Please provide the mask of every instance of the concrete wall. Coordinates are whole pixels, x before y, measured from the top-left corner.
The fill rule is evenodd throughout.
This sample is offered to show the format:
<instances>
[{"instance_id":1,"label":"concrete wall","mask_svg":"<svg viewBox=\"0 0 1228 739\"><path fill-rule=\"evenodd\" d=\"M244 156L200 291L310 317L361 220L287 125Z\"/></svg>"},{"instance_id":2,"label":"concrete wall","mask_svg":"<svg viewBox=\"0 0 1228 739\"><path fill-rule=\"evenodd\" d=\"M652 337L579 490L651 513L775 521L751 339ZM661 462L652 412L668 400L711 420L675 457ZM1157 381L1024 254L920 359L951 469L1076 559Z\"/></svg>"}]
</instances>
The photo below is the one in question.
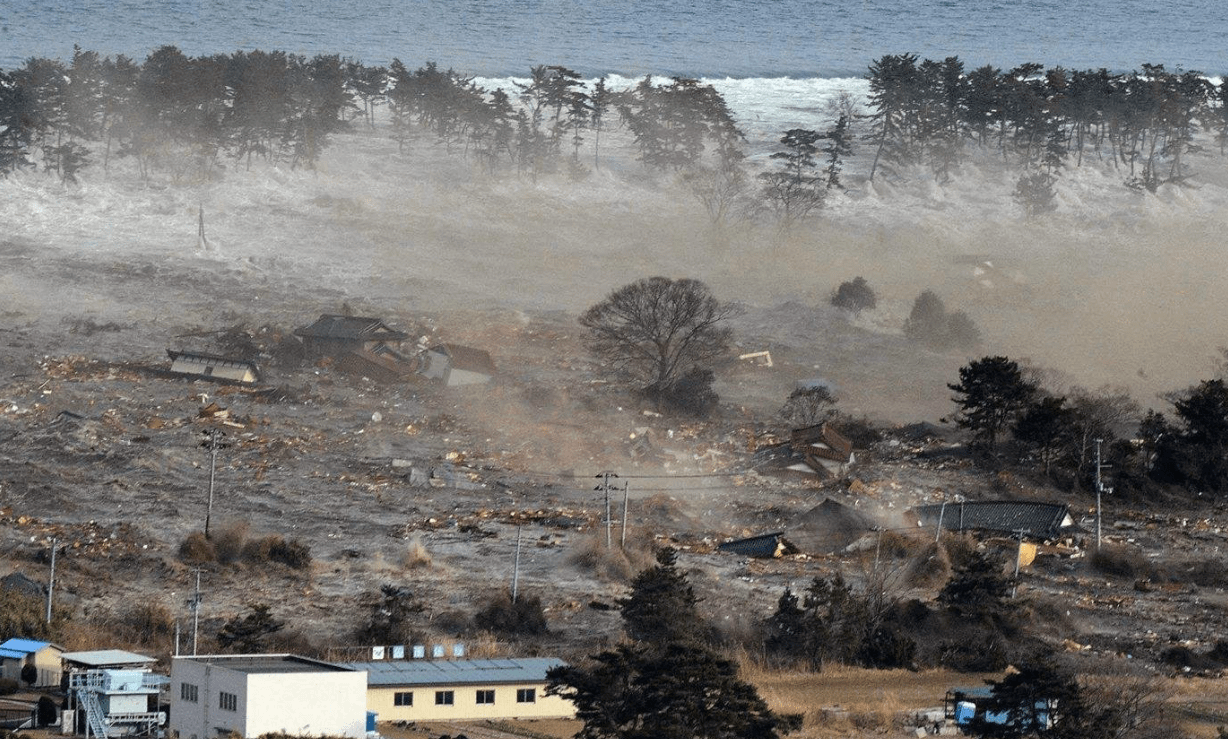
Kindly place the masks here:
<instances>
[{"instance_id":1,"label":"concrete wall","mask_svg":"<svg viewBox=\"0 0 1228 739\"><path fill-rule=\"evenodd\" d=\"M267 673L250 675L248 679L247 736L254 737L271 732L283 732L297 736L328 736L365 737L367 674L361 671L323 671L319 672Z\"/></svg>"},{"instance_id":2,"label":"concrete wall","mask_svg":"<svg viewBox=\"0 0 1228 739\"><path fill-rule=\"evenodd\" d=\"M377 713L379 721L409 720L413 721L573 717L575 713L574 704L560 697L545 695L545 682L507 685L422 686L402 687L371 686L367 691L367 709ZM529 688L535 689L535 703L517 703L517 690ZM394 695L399 692L413 692L413 706L396 706ZM477 704L477 690L495 690L494 704ZM437 705L435 701L436 691L453 691L453 705Z\"/></svg>"},{"instance_id":3,"label":"concrete wall","mask_svg":"<svg viewBox=\"0 0 1228 739\"><path fill-rule=\"evenodd\" d=\"M221 666L194 661L189 658L175 658L172 662L170 691L171 707L171 728L178 732L180 739L214 739L222 731L232 731L247 737L244 711L247 701L247 675ZM218 694L222 691L237 695L237 711L220 709ZM183 682L197 686L198 701L192 702L183 700L181 689Z\"/></svg>"},{"instance_id":4,"label":"concrete wall","mask_svg":"<svg viewBox=\"0 0 1228 739\"><path fill-rule=\"evenodd\" d=\"M366 691L366 673L361 671L273 672L247 674L218 664L211 665L186 658L174 658L170 686L171 708L171 728L178 732L180 739L215 739L220 732L232 731L249 738L272 732L283 732L298 736L329 736L365 737ZM191 702L182 699L181 686L184 682L197 686L199 701ZM236 710L221 709L220 695L222 691L237 695Z\"/></svg>"}]
</instances>

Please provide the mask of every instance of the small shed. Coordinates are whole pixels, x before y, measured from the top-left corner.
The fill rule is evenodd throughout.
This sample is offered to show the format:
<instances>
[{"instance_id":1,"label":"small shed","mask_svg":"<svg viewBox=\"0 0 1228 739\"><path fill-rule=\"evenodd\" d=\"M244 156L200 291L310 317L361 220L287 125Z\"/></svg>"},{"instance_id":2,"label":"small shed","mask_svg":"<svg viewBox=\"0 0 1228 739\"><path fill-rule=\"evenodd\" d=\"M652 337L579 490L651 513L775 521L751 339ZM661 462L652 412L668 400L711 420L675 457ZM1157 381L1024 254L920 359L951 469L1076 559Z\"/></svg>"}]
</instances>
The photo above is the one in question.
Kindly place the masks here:
<instances>
[{"instance_id":1,"label":"small shed","mask_svg":"<svg viewBox=\"0 0 1228 739\"><path fill-rule=\"evenodd\" d=\"M247 384L256 383L260 378L259 370L254 362L204 353L172 350L168 349L167 353L172 362L170 369L172 373L214 380Z\"/></svg>"},{"instance_id":2,"label":"small shed","mask_svg":"<svg viewBox=\"0 0 1228 739\"><path fill-rule=\"evenodd\" d=\"M294 334L300 338L307 353L313 356L338 356L348 352L363 351L377 351L383 346L395 346L410 337L407 333L394 329L378 318L325 314L309 326L295 330Z\"/></svg>"},{"instance_id":3,"label":"small shed","mask_svg":"<svg viewBox=\"0 0 1228 739\"><path fill-rule=\"evenodd\" d=\"M28 665L34 666L38 672L34 687L59 687L62 673L61 656L64 651L62 647L50 642L21 638L11 638L0 644L0 677L8 678L21 683L21 670Z\"/></svg>"},{"instance_id":4,"label":"small shed","mask_svg":"<svg viewBox=\"0 0 1228 739\"><path fill-rule=\"evenodd\" d=\"M790 554L797 554L800 550L785 538L783 531L730 541L718 545L718 551L727 552L755 558L777 558Z\"/></svg>"},{"instance_id":5,"label":"small shed","mask_svg":"<svg viewBox=\"0 0 1228 739\"><path fill-rule=\"evenodd\" d=\"M423 355L424 361L420 373L426 377L441 380L448 386L479 384L490 382L497 372L490 354L484 350L453 344L441 344L427 350Z\"/></svg>"}]
</instances>

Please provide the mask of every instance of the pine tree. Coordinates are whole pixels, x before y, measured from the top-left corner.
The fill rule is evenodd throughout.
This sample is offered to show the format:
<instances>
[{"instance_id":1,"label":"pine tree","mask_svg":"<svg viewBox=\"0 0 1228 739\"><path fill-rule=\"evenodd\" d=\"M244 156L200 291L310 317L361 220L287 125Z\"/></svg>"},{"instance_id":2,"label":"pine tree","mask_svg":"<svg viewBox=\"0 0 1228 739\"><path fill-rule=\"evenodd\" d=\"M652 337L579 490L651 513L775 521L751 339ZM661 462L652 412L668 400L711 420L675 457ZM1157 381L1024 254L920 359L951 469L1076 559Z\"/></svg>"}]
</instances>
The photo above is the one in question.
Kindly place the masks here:
<instances>
[{"instance_id":1,"label":"pine tree","mask_svg":"<svg viewBox=\"0 0 1228 739\"><path fill-rule=\"evenodd\" d=\"M630 596L619 601L625 632L633 640L658 644L670 642L697 642L706 638L708 627L698 610L698 600L686 575L677 568L677 551L667 546L657 554L657 565L640 572L632 582Z\"/></svg>"},{"instance_id":2,"label":"pine tree","mask_svg":"<svg viewBox=\"0 0 1228 739\"><path fill-rule=\"evenodd\" d=\"M593 656L590 666L560 666L549 670L547 694L567 697L576 707L576 717L585 724L576 736L580 739L775 739L801 726L801 716L777 715L770 710L752 685L738 678L736 665L703 647L686 643L670 643L651 647L625 645Z\"/></svg>"},{"instance_id":3,"label":"pine tree","mask_svg":"<svg viewBox=\"0 0 1228 739\"><path fill-rule=\"evenodd\" d=\"M1034 384L1025 380L1017 363L1003 356L993 356L974 361L959 369L960 383L947 385L959 395L952 399L960 408L954 420L958 426L971 432L975 443L993 451L998 437L1028 405L1037 389Z\"/></svg>"}]
</instances>

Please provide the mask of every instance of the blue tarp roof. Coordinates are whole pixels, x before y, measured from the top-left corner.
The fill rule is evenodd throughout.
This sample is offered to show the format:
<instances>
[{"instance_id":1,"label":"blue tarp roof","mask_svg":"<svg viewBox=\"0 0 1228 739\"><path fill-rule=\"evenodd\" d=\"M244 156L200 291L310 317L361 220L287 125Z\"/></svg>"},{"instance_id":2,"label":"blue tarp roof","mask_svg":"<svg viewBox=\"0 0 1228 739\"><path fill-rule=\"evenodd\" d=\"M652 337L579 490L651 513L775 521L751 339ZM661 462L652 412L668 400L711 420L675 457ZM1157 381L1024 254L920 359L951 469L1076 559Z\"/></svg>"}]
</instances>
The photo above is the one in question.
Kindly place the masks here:
<instances>
[{"instance_id":1,"label":"blue tarp roof","mask_svg":"<svg viewBox=\"0 0 1228 739\"><path fill-rule=\"evenodd\" d=\"M565 664L562 660L554 658L522 658L518 659L444 660L402 660L351 662L343 664L354 669L368 671L368 686L416 686L539 683L545 681L547 671L551 668Z\"/></svg>"}]
</instances>

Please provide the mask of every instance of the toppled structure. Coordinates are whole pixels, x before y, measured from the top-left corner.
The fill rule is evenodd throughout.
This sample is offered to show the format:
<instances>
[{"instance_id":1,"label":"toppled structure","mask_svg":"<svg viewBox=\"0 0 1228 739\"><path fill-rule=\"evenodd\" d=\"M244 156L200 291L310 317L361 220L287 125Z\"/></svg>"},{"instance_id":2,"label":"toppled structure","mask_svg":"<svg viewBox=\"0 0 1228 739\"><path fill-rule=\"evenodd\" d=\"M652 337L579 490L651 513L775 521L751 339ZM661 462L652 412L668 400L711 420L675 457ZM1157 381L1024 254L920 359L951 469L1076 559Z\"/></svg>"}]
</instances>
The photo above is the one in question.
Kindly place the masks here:
<instances>
[{"instance_id":1,"label":"toppled structure","mask_svg":"<svg viewBox=\"0 0 1228 739\"><path fill-rule=\"evenodd\" d=\"M171 373L223 382L230 382L244 384L252 384L260 381L260 373L255 363L250 361L204 353L172 350L168 349L167 353L172 362L170 369Z\"/></svg>"},{"instance_id":2,"label":"toppled structure","mask_svg":"<svg viewBox=\"0 0 1228 739\"><path fill-rule=\"evenodd\" d=\"M448 386L453 386L488 383L492 380L497 371L489 353L483 350L454 344L440 344L425 351L421 356L423 360L419 373L426 377L441 380Z\"/></svg>"},{"instance_id":3,"label":"toppled structure","mask_svg":"<svg viewBox=\"0 0 1228 739\"><path fill-rule=\"evenodd\" d=\"M919 527L955 531L975 531L1011 535L1020 535L1026 538L1044 540L1054 540L1076 529L1076 524L1066 504L1020 501L962 501L953 503L925 505L912 509Z\"/></svg>"},{"instance_id":4,"label":"toppled structure","mask_svg":"<svg viewBox=\"0 0 1228 739\"><path fill-rule=\"evenodd\" d=\"M843 476L856 461L852 443L833 429L829 424L824 423L792 430L789 441L764 447L755 453L752 464L756 470L762 473L786 477L800 476L804 479L832 479Z\"/></svg>"},{"instance_id":5,"label":"toppled structure","mask_svg":"<svg viewBox=\"0 0 1228 739\"><path fill-rule=\"evenodd\" d=\"M732 553L757 558L778 558L790 554L797 554L800 550L784 537L784 532L776 532L757 536L735 540L723 543L717 546L718 551Z\"/></svg>"}]
</instances>

